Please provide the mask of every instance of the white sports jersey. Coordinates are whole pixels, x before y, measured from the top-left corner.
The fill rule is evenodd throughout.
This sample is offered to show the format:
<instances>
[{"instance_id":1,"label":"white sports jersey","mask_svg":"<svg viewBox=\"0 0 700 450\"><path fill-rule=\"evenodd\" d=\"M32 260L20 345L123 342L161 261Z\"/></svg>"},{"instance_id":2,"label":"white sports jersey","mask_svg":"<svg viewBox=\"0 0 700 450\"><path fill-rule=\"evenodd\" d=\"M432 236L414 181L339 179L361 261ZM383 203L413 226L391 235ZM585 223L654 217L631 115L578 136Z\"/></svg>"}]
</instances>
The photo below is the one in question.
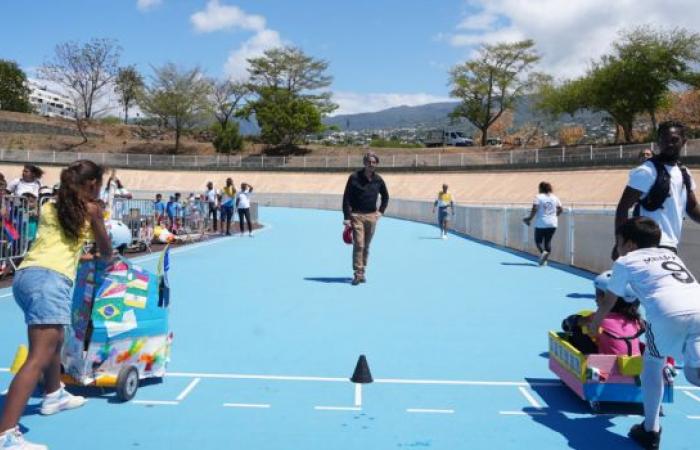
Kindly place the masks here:
<instances>
[{"instance_id":1,"label":"white sports jersey","mask_svg":"<svg viewBox=\"0 0 700 450\"><path fill-rule=\"evenodd\" d=\"M555 228L558 226L557 207L561 207L561 201L553 194L538 194L534 199L533 203L537 208L534 227L539 228Z\"/></svg>"},{"instance_id":2,"label":"white sports jersey","mask_svg":"<svg viewBox=\"0 0 700 450\"><path fill-rule=\"evenodd\" d=\"M656 318L660 318L686 314L695 314L700 313L700 285L695 277L689 272L681 259L670 250L659 248L646 248L633 251L615 261L607 289L616 295L623 296L626 286L629 282L645 309L647 320L652 321Z\"/></svg>"},{"instance_id":3,"label":"white sports jersey","mask_svg":"<svg viewBox=\"0 0 700 450\"><path fill-rule=\"evenodd\" d=\"M648 211L642 207L640 211L640 215L654 220L659 226L662 232L661 245L669 246L676 248L681 237L682 222L684 218L687 195L683 182L682 172L677 165L664 165L670 176L670 195L664 202L661 208L654 211ZM657 177L657 172L652 162L647 161L630 172L628 186L641 192L643 199L649 193ZM691 189L695 191L695 183L691 175Z\"/></svg>"},{"instance_id":4,"label":"white sports jersey","mask_svg":"<svg viewBox=\"0 0 700 450\"><path fill-rule=\"evenodd\" d=\"M250 198L252 194L248 189L245 190L240 192L238 198L238 203L237 208L242 209L251 207L250 206Z\"/></svg>"}]
</instances>

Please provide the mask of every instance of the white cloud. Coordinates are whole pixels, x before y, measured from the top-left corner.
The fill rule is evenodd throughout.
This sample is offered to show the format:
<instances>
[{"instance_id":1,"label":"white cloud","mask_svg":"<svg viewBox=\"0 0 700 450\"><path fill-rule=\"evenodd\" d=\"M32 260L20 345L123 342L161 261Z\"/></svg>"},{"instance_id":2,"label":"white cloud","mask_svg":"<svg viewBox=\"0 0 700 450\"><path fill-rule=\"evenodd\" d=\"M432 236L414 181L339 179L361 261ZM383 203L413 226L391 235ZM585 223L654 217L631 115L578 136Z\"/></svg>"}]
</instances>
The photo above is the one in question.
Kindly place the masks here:
<instances>
[{"instance_id":1,"label":"white cloud","mask_svg":"<svg viewBox=\"0 0 700 450\"><path fill-rule=\"evenodd\" d=\"M250 31L263 32L266 28L266 21L264 17L259 15L249 15L237 6L220 4L218 0L210 0L207 4L204 11L200 11L193 14L190 19L196 31L204 33L230 29L241 29Z\"/></svg>"},{"instance_id":2,"label":"white cloud","mask_svg":"<svg viewBox=\"0 0 700 450\"><path fill-rule=\"evenodd\" d=\"M248 59L258 57L262 55L267 50L285 45L277 31L267 29L259 32L247 40L237 49L231 52L225 65L225 70L232 80L242 80L247 78Z\"/></svg>"},{"instance_id":3,"label":"white cloud","mask_svg":"<svg viewBox=\"0 0 700 450\"><path fill-rule=\"evenodd\" d=\"M226 74L233 80L243 80L247 78L248 59L261 56L267 50L286 45L278 32L266 27L266 18L260 15L248 14L237 6L220 4L219 0L210 0L203 11L196 12L190 18L196 31L205 33L218 31L238 29L255 32L252 36L246 40L236 49L231 51L224 66Z\"/></svg>"},{"instance_id":4,"label":"white cloud","mask_svg":"<svg viewBox=\"0 0 700 450\"><path fill-rule=\"evenodd\" d=\"M531 38L535 40L537 48L542 55L540 69L560 77L575 77L583 74L593 60L610 51L610 44L616 40L619 31L646 24L658 26L683 27L696 32L700 31L700 11L695 0L669 0L665 2L654 0L483 0L469 0L468 5L478 13L465 17L456 27L456 31L441 39L456 47L473 47L482 42L491 43Z\"/></svg>"},{"instance_id":5,"label":"white cloud","mask_svg":"<svg viewBox=\"0 0 700 450\"><path fill-rule=\"evenodd\" d=\"M156 7L162 3L162 0L137 0L137 8L142 11L147 11L152 9Z\"/></svg>"},{"instance_id":6,"label":"white cloud","mask_svg":"<svg viewBox=\"0 0 700 450\"><path fill-rule=\"evenodd\" d=\"M416 106L430 103L451 101L451 98L422 93L411 94L389 93L374 93L334 92L332 101L338 104L339 108L332 115L347 114L351 114L380 111L389 108L401 106Z\"/></svg>"}]
</instances>

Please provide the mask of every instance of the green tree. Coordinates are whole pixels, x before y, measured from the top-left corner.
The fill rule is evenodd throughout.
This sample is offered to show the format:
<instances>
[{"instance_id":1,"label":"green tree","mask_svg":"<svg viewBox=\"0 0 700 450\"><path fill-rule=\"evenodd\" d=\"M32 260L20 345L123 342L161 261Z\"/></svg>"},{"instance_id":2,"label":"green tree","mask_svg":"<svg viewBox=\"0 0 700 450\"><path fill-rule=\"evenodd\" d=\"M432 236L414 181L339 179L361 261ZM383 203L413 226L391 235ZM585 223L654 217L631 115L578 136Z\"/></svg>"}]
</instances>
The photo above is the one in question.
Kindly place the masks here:
<instances>
[{"instance_id":1,"label":"green tree","mask_svg":"<svg viewBox=\"0 0 700 450\"><path fill-rule=\"evenodd\" d=\"M119 58L121 53L121 48L115 40L109 39L92 39L83 45L76 42L62 43L56 46L53 59L45 63L39 70L42 77L58 84L68 91L76 101L77 107L83 117L89 119L96 113L93 109L95 101L99 99L107 87L111 85L117 75Z\"/></svg>"},{"instance_id":2,"label":"green tree","mask_svg":"<svg viewBox=\"0 0 700 450\"><path fill-rule=\"evenodd\" d=\"M29 92L26 75L17 64L16 62L7 60L0 59L0 110L28 113L33 110L29 102Z\"/></svg>"},{"instance_id":3,"label":"green tree","mask_svg":"<svg viewBox=\"0 0 700 450\"><path fill-rule=\"evenodd\" d=\"M262 57L248 59L249 85L251 91L257 92L265 88L285 90L294 96L303 98L312 102L323 116L337 109L336 105L330 101L331 93L321 91L332 84L332 77L326 74L329 65L327 61L306 55L301 49L294 47L283 47L267 50Z\"/></svg>"},{"instance_id":4,"label":"green tree","mask_svg":"<svg viewBox=\"0 0 700 450\"><path fill-rule=\"evenodd\" d=\"M261 137L264 142L277 146L288 147L299 143L306 134L316 133L324 130L319 109L312 101L306 98L296 96L285 89L268 87L259 89L258 94L260 98L247 104L243 111L244 115L248 116L254 113L261 131Z\"/></svg>"},{"instance_id":5,"label":"green tree","mask_svg":"<svg viewBox=\"0 0 700 450\"><path fill-rule=\"evenodd\" d=\"M191 69L181 69L172 63L167 63L161 67L153 69L154 74L150 84L144 90L139 103L145 112L160 118L175 130L176 139L175 146L175 153L179 150L182 132L188 128L208 110L210 106L208 99L211 91L211 85L198 67Z\"/></svg>"},{"instance_id":6,"label":"green tree","mask_svg":"<svg viewBox=\"0 0 700 450\"><path fill-rule=\"evenodd\" d=\"M666 104L672 84L683 84L700 88L700 73L696 70L700 61L700 34L681 29L659 30L646 25L620 34L622 38L614 43L614 56L625 65L625 70L631 74L629 85L625 86L626 92L639 98L645 112L649 114L652 124L652 129L655 130L657 121L656 117L658 109Z\"/></svg>"},{"instance_id":7,"label":"green tree","mask_svg":"<svg viewBox=\"0 0 700 450\"><path fill-rule=\"evenodd\" d=\"M465 118L481 131L481 145L486 145L488 137L488 129L506 110L514 108L516 101L533 87L534 83L532 69L534 65L540 58L534 48L534 40L526 40L513 43L500 43L493 45L483 45L475 58L462 64L455 66L450 72L451 96L462 100L450 116L454 118Z\"/></svg>"},{"instance_id":8,"label":"green tree","mask_svg":"<svg viewBox=\"0 0 700 450\"><path fill-rule=\"evenodd\" d=\"M115 92L117 93L119 102L122 106L124 110L124 123L128 124L128 113L130 108L141 95L144 87L144 79L134 66L127 66L119 69L115 81Z\"/></svg>"},{"instance_id":9,"label":"green tree","mask_svg":"<svg viewBox=\"0 0 700 450\"><path fill-rule=\"evenodd\" d=\"M225 126L218 122L213 125L212 129L215 135L213 142L214 147L218 153L229 154L239 152L243 147L243 140L240 134L238 122L232 121Z\"/></svg>"}]
</instances>

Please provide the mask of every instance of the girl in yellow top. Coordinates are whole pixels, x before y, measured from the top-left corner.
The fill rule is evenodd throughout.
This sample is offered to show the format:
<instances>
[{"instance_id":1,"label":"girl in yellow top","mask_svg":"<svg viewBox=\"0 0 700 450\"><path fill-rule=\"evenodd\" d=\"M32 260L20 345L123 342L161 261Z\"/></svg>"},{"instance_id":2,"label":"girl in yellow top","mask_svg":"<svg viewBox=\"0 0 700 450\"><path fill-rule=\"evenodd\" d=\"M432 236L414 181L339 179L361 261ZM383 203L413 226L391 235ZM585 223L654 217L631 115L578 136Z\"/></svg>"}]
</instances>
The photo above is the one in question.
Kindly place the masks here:
<instances>
[{"instance_id":1,"label":"girl in yellow top","mask_svg":"<svg viewBox=\"0 0 700 450\"><path fill-rule=\"evenodd\" d=\"M231 221L233 216L237 192L232 178L227 178L226 184L221 191L221 212L220 216L221 222L221 233L230 236ZM226 225L226 228L224 232L224 221Z\"/></svg>"},{"instance_id":2,"label":"girl in yellow top","mask_svg":"<svg viewBox=\"0 0 700 450\"><path fill-rule=\"evenodd\" d=\"M71 324L71 290L77 267L86 242L95 239L100 256L105 259L111 257L112 251L109 238L105 228L102 209L97 202L102 182L104 169L90 160L81 160L73 163L61 172L61 184L55 203L46 203L41 210L37 239L15 275L13 286L14 299L23 311L28 328L29 352L27 360L11 383L0 420L0 448L23 449L43 449L47 447L27 443L16 425L42 373L45 393L40 412L47 415L82 406L86 400L82 397L72 395L65 391L60 381L60 354L64 337L64 326Z\"/></svg>"}]
</instances>

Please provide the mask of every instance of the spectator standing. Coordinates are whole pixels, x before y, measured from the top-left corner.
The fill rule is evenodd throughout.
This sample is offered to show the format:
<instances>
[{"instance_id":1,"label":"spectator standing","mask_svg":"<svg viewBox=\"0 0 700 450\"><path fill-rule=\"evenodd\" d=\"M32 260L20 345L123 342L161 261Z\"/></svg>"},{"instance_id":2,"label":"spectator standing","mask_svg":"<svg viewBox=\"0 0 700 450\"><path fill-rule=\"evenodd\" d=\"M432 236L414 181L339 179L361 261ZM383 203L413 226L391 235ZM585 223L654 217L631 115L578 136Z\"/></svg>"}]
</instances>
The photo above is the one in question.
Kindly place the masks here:
<instances>
[{"instance_id":1,"label":"spectator standing","mask_svg":"<svg viewBox=\"0 0 700 450\"><path fill-rule=\"evenodd\" d=\"M226 178L226 184L221 191L221 210L220 214L221 224L221 233L224 234L224 221L226 225L225 232L226 236L231 236L230 228L234 210L236 203L236 194L237 192L232 178Z\"/></svg>"},{"instance_id":2,"label":"spectator standing","mask_svg":"<svg viewBox=\"0 0 700 450\"><path fill-rule=\"evenodd\" d=\"M214 188L213 184L210 180L208 183L207 181L206 189L204 193L205 200L208 204L208 208L207 219L211 218L212 222L212 227L211 231L216 232L217 230L217 220L218 200L219 192Z\"/></svg>"},{"instance_id":3,"label":"spectator standing","mask_svg":"<svg viewBox=\"0 0 700 450\"><path fill-rule=\"evenodd\" d=\"M680 153L686 142L685 127L681 122L668 121L660 123L657 132L659 153L632 170L627 184L617 205L615 221L616 229L628 220L629 210L635 206L635 216L649 217L659 225L662 234L660 246L676 252L681 236L684 214L700 224L700 209L694 192L696 185L689 171L679 163ZM616 246L613 250L613 259L617 257Z\"/></svg>"},{"instance_id":4,"label":"spectator standing","mask_svg":"<svg viewBox=\"0 0 700 450\"><path fill-rule=\"evenodd\" d=\"M375 232L377 223L387 208L389 200L389 194L385 183L381 176L376 173L376 168L379 163L379 158L375 153L369 152L363 156L364 168L356 171L349 176L344 192L343 203L344 225L352 225L353 235L353 266L354 276L352 282L353 286L366 282L365 272L368 261L370 243ZM377 208L377 200L381 195L381 203Z\"/></svg>"},{"instance_id":5,"label":"spectator standing","mask_svg":"<svg viewBox=\"0 0 700 450\"><path fill-rule=\"evenodd\" d=\"M553 193L553 189L550 183L543 181L538 186L539 194L535 197L529 216L522 220L526 225L530 226L532 219L535 218L535 234L534 232L535 243L540 253L539 264L541 266L546 265L549 256L551 252L551 241L555 233L558 226L558 217L563 211L560 200Z\"/></svg>"},{"instance_id":6,"label":"spectator standing","mask_svg":"<svg viewBox=\"0 0 700 450\"><path fill-rule=\"evenodd\" d=\"M155 219L156 225L160 225L165 215L166 206L165 202L163 202L162 198L162 194L157 193L155 198L154 205Z\"/></svg>"},{"instance_id":7,"label":"spectator standing","mask_svg":"<svg viewBox=\"0 0 700 450\"><path fill-rule=\"evenodd\" d=\"M11 181L7 187L11 195L20 196L27 192L32 193L35 197L39 197L39 189L41 188L41 184L40 180L44 173L42 169L35 165L31 164L26 164L23 169L21 177Z\"/></svg>"},{"instance_id":8,"label":"spectator standing","mask_svg":"<svg viewBox=\"0 0 700 450\"><path fill-rule=\"evenodd\" d=\"M241 237L244 232L244 223L247 222L248 227L249 237L253 237L252 230L252 226L250 212L250 199L254 188L250 184L243 182L241 185L241 189L236 199L236 207L238 212Z\"/></svg>"}]
</instances>

